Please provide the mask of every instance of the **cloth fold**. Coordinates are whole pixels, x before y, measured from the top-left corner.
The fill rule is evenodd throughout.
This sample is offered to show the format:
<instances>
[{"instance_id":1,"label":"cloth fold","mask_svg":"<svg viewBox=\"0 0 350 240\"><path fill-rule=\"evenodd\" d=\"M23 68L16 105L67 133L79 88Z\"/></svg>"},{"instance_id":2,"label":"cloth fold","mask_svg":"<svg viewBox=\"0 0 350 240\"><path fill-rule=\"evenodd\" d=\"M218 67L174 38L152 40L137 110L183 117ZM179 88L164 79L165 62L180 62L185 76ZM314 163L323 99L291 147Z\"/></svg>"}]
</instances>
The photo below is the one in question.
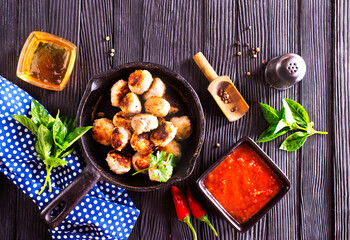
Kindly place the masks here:
<instances>
[{"instance_id":1,"label":"cloth fold","mask_svg":"<svg viewBox=\"0 0 350 240\"><path fill-rule=\"evenodd\" d=\"M82 156L78 151L74 151L64 159L68 161L67 166L54 168L51 173L52 185L52 193L49 192L47 187L42 194L38 195L44 183L46 175L46 171L45 166L41 160L37 158L34 146L34 137L29 130L14 120L11 116L12 114L30 116L30 103L33 98L27 93L7 80L0 76L0 171L15 184L37 204L41 210L44 206L81 173L85 165ZM127 239L140 213L131 200L125 190L103 181L99 181L58 227L49 230L53 239Z\"/></svg>"}]
</instances>

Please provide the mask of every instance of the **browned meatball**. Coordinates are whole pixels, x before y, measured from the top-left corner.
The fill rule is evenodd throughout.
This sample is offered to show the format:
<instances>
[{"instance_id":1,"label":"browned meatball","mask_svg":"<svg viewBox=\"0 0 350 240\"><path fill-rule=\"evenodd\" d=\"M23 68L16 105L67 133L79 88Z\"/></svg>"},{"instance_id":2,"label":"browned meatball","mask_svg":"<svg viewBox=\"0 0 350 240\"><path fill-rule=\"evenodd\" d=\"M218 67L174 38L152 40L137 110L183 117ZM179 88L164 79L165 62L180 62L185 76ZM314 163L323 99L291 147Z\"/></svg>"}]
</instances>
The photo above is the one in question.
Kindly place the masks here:
<instances>
[{"instance_id":1,"label":"browned meatball","mask_svg":"<svg viewBox=\"0 0 350 240\"><path fill-rule=\"evenodd\" d=\"M172 117L170 121L175 125L173 126L177 127L177 131L175 139L180 141L189 138L192 133L192 125L190 120L187 116L184 116L180 117Z\"/></svg>"},{"instance_id":2,"label":"browned meatball","mask_svg":"<svg viewBox=\"0 0 350 240\"><path fill-rule=\"evenodd\" d=\"M128 85L131 91L136 94L140 95L147 91L150 87L152 83L153 79L151 74L149 71L145 70L137 70L130 74L130 75L128 79Z\"/></svg>"},{"instance_id":3,"label":"browned meatball","mask_svg":"<svg viewBox=\"0 0 350 240\"><path fill-rule=\"evenodd\" d=\"M125 81L121 79L114 84L111 89L111 102L112 106L119 107L120 105L121 100L123 99L126 94L130 92L127 81Z\"/></svg>"},{"instance_id":4,"label":"browned meatball","mask_svg":"<svg viewBox=\"0 0 350 240\"><path fill-rule=\"evenodd\" d=\"M131 121L132 117L125 113L121 111L117 113L116 113L113 118L113 123L115 127L123 127L129 130L132 130L131 123Z\"/></svg>"},{"instance_id":5,"label":"browned meatball","mask_svg":"<svg viewBox=\"0 0 350 240\"><path fill-rule=\"evenodd\" d=\"M125 148L129 141L131 137L131 134L129 130L125 128L121 127L116 127L113 131L111 137L111 145L115 150L120 151L124 148Z\"/></svg>"},{"instance_id":6,"label":"browned meatball","mask_svg":"<svg viewBox=\"0 0 350 240\"><path fill-rule=\"evenodd\" d=\"M111 171L112 171L117 174L123 174L127 172L131 169L131 157L127 155L122 153L115 150L111 150L107 155L106 160Z\"/></svg>"},{"instance_id":7,"label":"browned meatball","mask_svg":"<svg viewBox=\"0 0 350 240\"><path fill-rule=\"evenodd\" d=\"M131 138L130 143L133 149L141 154L146 155L151 154L154 150L155 146L153 142L150 139L150 133L146 132L144 133L139 134L133 133L133 134Z\"/></svg>"},{"instance_id":8,"label":"browned meatball","mask_svg":"<svg viewBox=\"0 0 350 240\"><path fill-rule=\"evenodd\" d=\"M143 132L148 132L158 127L158 121L157 117L151 114L136 114L132 119L131 124L132 128L135 132L135 133L139 134Z\"/></svg>"},{"instance_id":9,"label":"browned meatball","mask_svg":"<svg viewBox=\"0 0 350 240\"><path fill-rule=\"evenodd\" d=\"M170 109L170 105L168 101L160 97L151 97L144 103L145 111L151 113L156 116L159 117L165 117L168 113Z\"/></svg>"},{"instance_id":10,"label":"browned meatball","mask_svg":"<svg viewBox=\"0 0 350 240\"><path fill-rule=\"evenodd\" d=\"M125 113L131 116L137 114L141 112L142 108L141 103L137 95L133 93L128 93L121 101L120 106L121 110Z\"/></svg>"},{"instance_id":11,"label":"browned meatball","mask_svg":"<svg viewBox=\"0 0 350 240\"><path fill-rule=\"evenodd\" d=\"M143 155L137 152L137 153L134 154L132 158L132 164L135 170L136 171L140 171L149 167L150 165L150 160L149 155ZM146 170L139 173L145 174L148 174L148 171Z\"/></svg>"},{"instance_id":12,"label":"browned meatball","mask_svg":"<svg viewBox=\"0 0 350 240\"><path fill-rule=\"evenodd\" d=\"M165 84L163 82L160 78L157 77L153 79L153 82L151 86L148 91L143 94L143 96L142 96L144 101L148 100L149 98L154 96L161 97L165 94L166 88Z\"/></svg>"},{"instance_id":13,"label":"browned meatball","mask_svg":"<svg viewBox=\"0 0 350 240\"><path fill-rule=\"evenodd\" d=\"M163 121L158 127L157 129L153 131L150 138L153 143L157 146L161 146L161 147L165 146L174 139L175 135L176 135L177 129L172 123L167 121Z\"/></svg>"},{"instance_id":14,"label":"browned meatball","mask_svg":"<svg viewBox=\"0 0 350 240\"><path fill-rule=\"evenodd\" d=\"M107 146L109 146L111 143L111 137L114 127L112 121L106 118L102 118L94 120L92 131L92 136L94 140L100 144Z\"/></svg>"}]
</instances>

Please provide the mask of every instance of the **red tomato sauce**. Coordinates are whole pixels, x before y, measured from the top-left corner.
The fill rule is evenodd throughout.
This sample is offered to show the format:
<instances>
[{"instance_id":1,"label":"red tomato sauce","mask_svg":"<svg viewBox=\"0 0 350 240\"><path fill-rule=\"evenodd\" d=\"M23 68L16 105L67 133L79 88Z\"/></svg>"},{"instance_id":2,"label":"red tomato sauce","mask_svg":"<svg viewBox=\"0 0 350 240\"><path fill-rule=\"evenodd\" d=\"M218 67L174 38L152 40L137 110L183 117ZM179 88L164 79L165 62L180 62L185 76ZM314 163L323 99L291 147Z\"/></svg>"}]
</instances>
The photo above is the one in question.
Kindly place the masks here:
<instances>
[{"instance_id":1,"label":"red tomato sauce","mask_svg":"<svg viewBox=\"0 0 350 240\"><path fill-rule=\"evenodd\" d=\"M281 189L282 185L280 180L252 148L245 144L243 144L237 148L221 163L210 173L208 175L204 182L206 187L217 200L238 222L243 223L250 219L253 216L271 200Z\"/></svg>"}]
</instances>

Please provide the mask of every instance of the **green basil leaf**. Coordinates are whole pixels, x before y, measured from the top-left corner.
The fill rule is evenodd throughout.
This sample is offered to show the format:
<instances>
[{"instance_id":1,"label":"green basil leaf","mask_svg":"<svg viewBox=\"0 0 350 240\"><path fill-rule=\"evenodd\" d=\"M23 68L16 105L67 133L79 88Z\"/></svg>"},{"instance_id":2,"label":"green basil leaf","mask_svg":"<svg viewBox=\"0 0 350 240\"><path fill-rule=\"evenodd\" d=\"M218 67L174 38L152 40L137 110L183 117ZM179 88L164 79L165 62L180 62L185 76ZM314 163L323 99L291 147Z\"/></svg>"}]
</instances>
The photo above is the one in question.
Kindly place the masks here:
<instances>
[{"instance_id":1,"label":"green basil leaf","mask_svg":"<svg viewBox=\"0 0 350 240\"><path fill-rule=\"evenodd\" d=\"M68 133L72 131L73 131L73 130L76 126L76 117L74 116L64 116L60 117L61 122L65 125L68 131Z\"/></svg>"},{"instance_id":2,"label":"green basil leaf","mask_svg":"<svg viewBox=\"0 0 350 240\"><path fill-rule=\"evenodd\" d=\"M36 125L42 124L46 126L47 122L45 121L48 117L48 115L46 111L43 106L38 103L37 101L33 100L31 102L31 108L32 120Z\"/></svg>"},{"instance_id":3,"label":"green basil leaf","mask_svg":"<svg viewBox=\"0 0 350 240\"><path fill-rule=\"evenodd\" d=\"M291 125L295 122L295 118L294 120L292 112L288 104L285 100L286 99L282 99L283 105L283 107L281 111L282 111L282 116L285 121L290 125Z\"/></svg>"},{"instance_id":4,"label":"green basil leaf","mask_svg":"<svg viewBox=\"0 0 350 240\"><path fill-rule=\"evenodd\" d=\"M67 165L66 164L69 162L60 158L50 157L44 160L45 165L51 166L55 167Z\"/></svg>"},{"instance_id":5,"label":"green basil leaf","mask_svg":"<svg viewBox=\"0 0 350 240\"><path fill-rule=\"evenodd\" d=\"M272 125L262 133L259 137L257 141L258 142L265 142L270 141L288 132L290 129L291 128L287 127L276 133L275 132L277 125Z\"/></svg>"},{"instance_id":6,"label":"green basil leaf","mask_svg":"<svg viewBox=\"0 0 350 240\"><path fill-rule=\"evenodd\" d=\"M263 113L264 117L266 120L270 125L278 123L281 118L281 112L276 110L270 106L266 104L262 103L260 103L260 107Z\"/></svg>"},{"instance_id":7,"label":"green basil leaf","mask_svg":"<svg viewBox=\"0 0 350 240\"><path fill-rule=\"evenodd\" d=\"M87 126L89 127L78 127L73 130L73 131L68 134L64 141L63 146L63 150L67 149L69 147L75 142L88 131L93 127L91 126Z\"/></svg>"},{"instance_id":8,"label":"green basil leaf","mask_svg":"<svg viewBox=\"0 0 350 240\"><path fill-rule=\"evenodd\" d=\"M284 140L279 149L289 151L294 151L299 149L304 143L309 135L308 133L304 132L296 132L292 134Z\"/></svg>"},{"instance_id":9,"label":"green basil leaf","mask_svg":"<svg viewBox=\"0 0 350 240\"><path fill-rule=\"evenodd\" d=\"M39 158L43 160L48 158L50 155L53 142L53 138L51 133L45 126L41 124L38 129L37 134L37 140L35 144L35 148L38 154Z\"/></svg>"},{"instance_id":10,"label":"green basil leaf","mask_svg":"<svg viewBox=\"0 0 350 240\"><path fill-rule=\"evenodd\" d=\"M35 124L32 120L25 116L19 115L12 115L13 119L14 119L27 128L35 135L37 135L37 128Z\"/></svg>"},{"instance_id":11,"label":"green basil leaf","mask_svg":"<svg viewBox=\"0 0 350 240\"><path fill-rule=\"evenodd\" d=\"M289 108L291 111L293 117L297 123L301 126L306 127L309 122L309 118L308 114L301 104L300 104L295 101L290 99L284 98L283 100L288 104Z\"/></svg>"},{"instance_id":12,"label":"green basil leaf","mask_svg":"<svg viewBox=\"0 0 350 240\"><path fill-rule=\"evenodd\" d=\"M54 142L55 142L57 146L59 146L62 150L63 148L64 141L68 133L68 131L66 127L61 121L59 118L56 118L56 120L54 124L52 129Z\"/></svg>"},{"instance_id":13,"label":"green basil leaf","mask_svg":"<svg viewBox=\"0 0 350 240\"><path fill-rule=\"evenodd\" d=\"M75 144L72 145L67 149L63 152L61 153L59 157L62 158L64 158L73 152L75 148Z\"/></svg>"},{"instance_id":14,"label":"green basil leaf","mask_svg":"<svg viewBox=\"0 0 350 240\"><path fill-rule=\"evenodd\" d=\"M275 134L279 132L281 130L287 127L289 127L289 126L285 119L281 119L276 126L274 133Z\"/></svg>"},{"instance_id":15,"label":"green basil leaf","mask_svg":"<svg viewBox=\"0 0 350 240\"><path fill-rule=\"evenodd\" d=\"M53 125L54 125L56 120L50 116L48 116L48 120L44 120L45 123L46 121L46 125L45 126L50 130L52 130Z\"/></svg>"},{"instance_id":16,"label":"green basil leaf","mask_svg":"<svg viewBox=\"0 0 350 240\"><path fill-rule=\"evenodd\" d=\"M49 129L51 129L54 123L55 119L46 112L45 108L36 101L32 99L31 104L31 108L32 120L38 127L41 123Z\"/></svg>"}]
</instances>

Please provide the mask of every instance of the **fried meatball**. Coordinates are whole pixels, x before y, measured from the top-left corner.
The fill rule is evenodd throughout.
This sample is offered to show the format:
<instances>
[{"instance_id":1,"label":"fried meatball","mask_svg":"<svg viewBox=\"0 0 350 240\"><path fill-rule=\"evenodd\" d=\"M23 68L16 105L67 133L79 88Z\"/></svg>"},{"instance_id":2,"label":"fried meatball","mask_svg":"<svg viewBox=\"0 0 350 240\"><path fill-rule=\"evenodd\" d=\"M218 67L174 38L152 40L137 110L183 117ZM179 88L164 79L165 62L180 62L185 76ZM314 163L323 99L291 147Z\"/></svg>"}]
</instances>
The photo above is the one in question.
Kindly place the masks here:
<instances>
[{"instance_id":1,"label":"fried meatball","mask_svg":"<svg viewBox=\"0 0 350 240\"><path fill-rule=\"evenodd\" d=\"M151 97L144 103L145 111L153 114L158 117L165 117L168 113L170 109L170 105L168 101L160 97Z\"/></svg>"},{"instance_id":2,"label":"fried meatball","mask_svg":"<svg viewBox=\"0 0 350 240\"><path fill-rule=\"evenodd\" d=\"M149 155L143 155L137 152L137 153L134 154L132 158L132 165L135 171L140 171L149 167L150 165L150 160ZM148 174L148 171L146 170L139 173L145 174Z\"/></svg>"},{"instance_id":3,"label":"fried meatball","mask_svg":"<svg viewBox=\"0 0 350 240\"><path fill-rule=\"evenodd\" d=\"M122 153L115 150L111 150L107 155L106 160L111 171L117 174L123 174L128 172L131 168L131 157L127 155Z\"/></svg>"},{"instance_id":4,"label":"fried meatball","mask_svg":"<svg viewBox=\"0 0 350 240\"><path fill-rule=\"evenodd\" d=\"M132 118L131 123L132 129L133 129L135 133L139 134L143 132L148 132L158 127L158 121L157 117L151 114L137 114Z\"/></svg>"},{"instance_id":5,"label":"fried meatball","mask_svg":"<svg viewBox=\"0 0 350 240\"><path fill-rule=\"evenodd\" d=\"M183 117L172 117L170 121L175 125L173 126L177 127L177 131L175 139L180 141L189 138L192 133L192 127L190 119L186 116L181 116Z\"/></svg>"},{"instance_id":6,"label":"fried meatball","mask_svg":"<svg viewBox=\"0 0 350 240\"><path fill-rule=\"evenodd\" d=\"M129 89L134 93L140 95L147 91L150 87L152 83L153 79L151 74L149 71L145 70L137 70L135 71L129 75L128 82Z\"/></svg>"},{"instance_id":7,"label":"fried meatball","mask_svg":"<svg viewBox=\"0 0 350 240\"><path fill-rule=\"evenodd\" d=\"M165 147L163 146L165 146L174 139L175 135L176 135L177 129L171 122L165 121L159 125L157 129L153 131L150 138L153 143L157 146Z\"/></svg>"},{"instance_id":8,"label":"fried meatball","mask_svg":"<svg viewBox=\"0 0 350 240\"><path fill-rule=\"evenodd\" d=\"M129 93L121 100L120 105L121 110L125 113L132 116L133 115L140 113L142 109L141 103L137 95L133 93Z\"/></svg>"},{"instance_id":9,"label":"fried meatball","mask_svg":"<svg viewBox=\"0 0 350 240\"><path fill-rule=\"evenodd\" d=\"M159 150L160 151L164 151L168 154L171 153L175 155L176 157L181 158L182 153L181 152L181 147L179 143L174 140L172 141L165 146L164 147L160 147Z\"/></svg>"},{"instance_id":10,"label":"fried meatball","mask_svg":"<svg viewBox=\"0 0 350 240\"><path fill-rule=\"evenodd\" d=\"M133 134L130 141L131 146L133 149L141 154L146 155L150 154L154 151L155 147L154 143L150 140L150 133L147 132L139 134L135 133L133 133Z\"/></svg>"},{"instance_id":11,"label":"fried meatball","mask_svg":"<svg viewBox=\"0 0 350 240\"><path fill-rule=\"evenodd\" d=\"M148 91L143 94L143 96L142 96L144 101L148 100L149 98L154 96L161 97L165 94L166 88L165 84L163 82L160 78L157 77L153 79L153 82L151 86Z\"/></svg>"},{"instance_id":12,"label":"fried meatball","mask_svg":"<svg viewBox=\"0 0 350 240\"><path fill-rule=\"evenodd\" d=\"M127 81L121 79L114 84L111 89L111 102L112 106L117 107L119 107L122 99L123 99L126 94L130 92Z\"/></svg>"},{"instance_id":13,"label":"fried meatball","mask_svg":"<svg viewBox=\"0 0 350 240\"><path fill-rule=\"evenodd\" d=\"M107 146L109 146L111 143L111 137L114 127L112 121L106 118L100 118L93 121L92 135L93 139L100 144Z\"/></svg>"},{"instance_id":14,"label":"fried meatball","mask_svg":"<svg viewBox=\"0 0 350 240\"><path fill-rule=\"evenodd\" d=\"M111 145L115 150L120 151L127 145L131 137L131 134L129 130L125 128L121 127L116 127L113 131L111 137Z\"/></svg>"},{"instance_id":15,"label":"fried meatball","mask_svg":"<svg viewBox=\"0 0 350 240\"><path fill-rule=\"evenodd\" d=\"M132 129L131 125L131 121L132 117L125 113L121 111L114 115L113 120L112 120L115 127L122 127L126 128L131 131Z\"/></svg>"}]
</instances>

